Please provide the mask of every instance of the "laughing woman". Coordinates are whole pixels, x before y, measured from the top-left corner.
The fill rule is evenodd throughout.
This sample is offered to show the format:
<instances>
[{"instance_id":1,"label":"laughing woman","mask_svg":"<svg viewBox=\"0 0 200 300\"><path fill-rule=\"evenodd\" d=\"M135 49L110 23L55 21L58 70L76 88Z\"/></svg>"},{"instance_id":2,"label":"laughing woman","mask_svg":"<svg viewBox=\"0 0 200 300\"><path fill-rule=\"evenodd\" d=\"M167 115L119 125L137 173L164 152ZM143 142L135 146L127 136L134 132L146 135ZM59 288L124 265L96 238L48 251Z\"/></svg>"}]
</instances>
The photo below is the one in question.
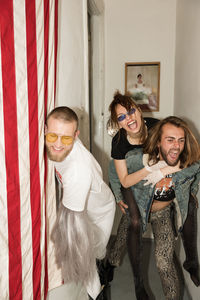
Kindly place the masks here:
<instances>
[{"instance_id":1,"label":"laughing woman","mask_svg":"<svg viewBox=\"0 0 200 300\"><path fill-rule=\"evenodd\" d=\"M154 172L154 176L158 182L160 180L166 175L177 170L177 168L167 166L161 162L157 163L153 168L148 166L132 174L128 174L125 157L128 152L136 148L141 149L147 137L149 131L159 120L152 118L143 118L142 113L140 109L129 95L122 95L117 91L114 96L114 98L109 107L110 113L110 127L119 129L112 139L112 146L111 155L114 160L114 162L118 177L122 186L126 188L134 185L145 178L150 173ZM119 266L126 243L127 239L127 248L134 276L135 289L137 297L137 299L149 299L144 287L141 272L141 264L142 240L141 217L136 201L131 201L131 203L126 203L120 198L116 200L123 214L118 229L117 238L113 243L108 254L108 258L104 266L107 271L107 281L112 280L112 275L113 267Z\"/></svg>"}]
</instances>

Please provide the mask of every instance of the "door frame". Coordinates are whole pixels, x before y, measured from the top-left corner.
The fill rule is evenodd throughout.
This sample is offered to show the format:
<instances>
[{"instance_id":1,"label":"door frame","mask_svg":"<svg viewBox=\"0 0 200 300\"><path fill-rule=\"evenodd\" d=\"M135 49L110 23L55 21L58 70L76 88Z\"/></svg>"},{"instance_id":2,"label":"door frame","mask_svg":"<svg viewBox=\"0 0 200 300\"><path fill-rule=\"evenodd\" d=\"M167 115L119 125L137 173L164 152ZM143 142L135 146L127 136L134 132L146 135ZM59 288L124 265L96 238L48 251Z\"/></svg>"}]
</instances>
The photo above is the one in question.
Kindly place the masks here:
<instances>
[{"instance_id":1,"label":"door frame","mask_svg":"<svg viewBox=\"0 0 200 300\"><path fill-rule=\"evenodd\" d=\"M88 0L88 13L90 14L91 26L91 64L91 93L90 98L92 102L91 105L91 127L92 132L91 149L93 154L97 160L100 164L103 169L104 167L103 163L104 149L104 131L105 127L104 120L104 104L105 88L104 81L105 83L104 54L104 4L103 0Z\"/></svg>"}]
</instances>

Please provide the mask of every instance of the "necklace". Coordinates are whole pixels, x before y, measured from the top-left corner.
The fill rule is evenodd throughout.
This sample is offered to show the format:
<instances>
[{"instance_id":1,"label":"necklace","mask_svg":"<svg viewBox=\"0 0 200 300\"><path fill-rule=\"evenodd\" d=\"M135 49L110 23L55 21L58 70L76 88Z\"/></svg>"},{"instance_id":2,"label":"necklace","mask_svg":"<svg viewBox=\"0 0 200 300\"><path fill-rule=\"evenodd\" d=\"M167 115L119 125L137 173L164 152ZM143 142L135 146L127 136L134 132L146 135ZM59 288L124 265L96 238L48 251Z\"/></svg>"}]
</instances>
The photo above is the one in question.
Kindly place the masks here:
<instances>
[{"instance_id":1,"label":"necklace","mask_svg":"<svg viewBox=\"0 0 200 300\"><path fill-rule=\"evenodd\" d=\"M131 137L131 136L127 134L127 139L130 144L133 145L139 144L139 138L135 137Z\"/></svg>"},{"instance_id":2,"label":"necklace","mask_svg":"<svg viewBox=\"0 0 200 300\"><path fill-rule=\"evenodd\" d=\"M134 134L134 135L133 137L128 134L128 131L127 134L127 138L128 142L132 145L137 145L141 144L141 128L140 131L138 133ZM147 135L147 128L146 124L143 126L145 126L145 131L144 133L146 137ZM146 121L144 121L145 123L146 123Z\"/></svg>"}]
</instances>

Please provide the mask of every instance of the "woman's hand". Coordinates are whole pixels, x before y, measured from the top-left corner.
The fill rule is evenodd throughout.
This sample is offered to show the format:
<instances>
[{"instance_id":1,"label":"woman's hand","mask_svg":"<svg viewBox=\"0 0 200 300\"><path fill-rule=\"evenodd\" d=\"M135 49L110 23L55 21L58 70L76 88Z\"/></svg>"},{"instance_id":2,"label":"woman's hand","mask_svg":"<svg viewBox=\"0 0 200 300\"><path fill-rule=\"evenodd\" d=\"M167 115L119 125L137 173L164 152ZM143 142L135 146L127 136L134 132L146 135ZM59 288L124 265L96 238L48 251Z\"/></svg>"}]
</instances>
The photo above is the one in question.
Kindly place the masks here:
<instances>
[{"instance_id":1,"label":"woman's hand","mask_svg":"<svg viewBox=\"0 0 200 300\"><path fill-rule=\"evenodd\" d=\"M119 207L123 214L126 214L125 209L129 208L128 207L122 200L121 201L117 203Z\"/></svg>"},{"instance_id":2,"label":"woman's hand","mask_svg":"<svg viewBox=\"0 0 200 300\"><path fill-rule=\"evenodd\" d=\"M153 171L144 178L144 180L146 180L146 182L144 184L144 186L151 184L152 186L152 187L158 182L162 179L164 178L164 176L160 169Z\"/></svg>"},{"instance_id":3,"label":"woman's hand","mask_svg":"<svg viewBox=\"0 0 200 300\"><path fill-rule=\"evenodd\" d=\"M164 160L160 160L162 161L159 161L153 165L149 166L150 165L145 166L146 170L149 172L157 171L158 170L164 168L168 166L166 162Z\"/></svg>"},{"instance_id":4,"label":"woman's hand","mask_svg":"<svg viewBox=\"0 0 200 300\"><path fill-rule=\"evenodd\" d=\"M147 171L148 170L152 173L150 173L143 179L146 180L144 186L151 184L153 186L163 178L167 175L170 174L177 172L181 170L180 167L180 162L178 162L176 166L170 166L165 163L167 162L162 161L161 160L159 164L159 162L156 164L150 167L147 167ZM151 172L150 170L151 168Z\"/></svg>"},{"instance_id":5,"label":"woman's hand","mask_svg":"<svg viewBox=\"0 0 200 300\"><path fill-rule=\"evenodd\" d=\"M180 160L176 166L167 166L161 169L162 174L165 176L169 174L171 174L177 172L181 170L180 167Z\"/></svg>"}]
</instances>

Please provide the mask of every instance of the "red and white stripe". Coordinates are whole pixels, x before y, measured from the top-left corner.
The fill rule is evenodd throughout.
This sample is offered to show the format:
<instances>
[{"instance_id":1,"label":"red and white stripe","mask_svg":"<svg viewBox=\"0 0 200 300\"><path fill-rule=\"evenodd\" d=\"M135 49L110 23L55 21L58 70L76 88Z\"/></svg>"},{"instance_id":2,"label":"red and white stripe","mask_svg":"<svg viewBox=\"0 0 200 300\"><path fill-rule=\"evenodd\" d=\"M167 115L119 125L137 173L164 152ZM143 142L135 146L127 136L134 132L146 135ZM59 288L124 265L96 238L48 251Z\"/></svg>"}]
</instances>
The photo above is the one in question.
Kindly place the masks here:
<instances>
[{"instance_id":1,"label":"red and white stripe","mask_svg":"<svg viewBox=\"0 0 200 300\"><path fill-rule=\"evenodd\" d=\"M54 172L52 164L47 165L44 155L44 123L46 115L54 106L56 79L57 31L57 0L0 0L0 104L0 233L0 299L25 300L37 300L44 299L48 290L61 284L61 275L55 264L54 247L50 239L51 230L55 220L56 213L54 179Z\"/></svg>"}]
</instances>

